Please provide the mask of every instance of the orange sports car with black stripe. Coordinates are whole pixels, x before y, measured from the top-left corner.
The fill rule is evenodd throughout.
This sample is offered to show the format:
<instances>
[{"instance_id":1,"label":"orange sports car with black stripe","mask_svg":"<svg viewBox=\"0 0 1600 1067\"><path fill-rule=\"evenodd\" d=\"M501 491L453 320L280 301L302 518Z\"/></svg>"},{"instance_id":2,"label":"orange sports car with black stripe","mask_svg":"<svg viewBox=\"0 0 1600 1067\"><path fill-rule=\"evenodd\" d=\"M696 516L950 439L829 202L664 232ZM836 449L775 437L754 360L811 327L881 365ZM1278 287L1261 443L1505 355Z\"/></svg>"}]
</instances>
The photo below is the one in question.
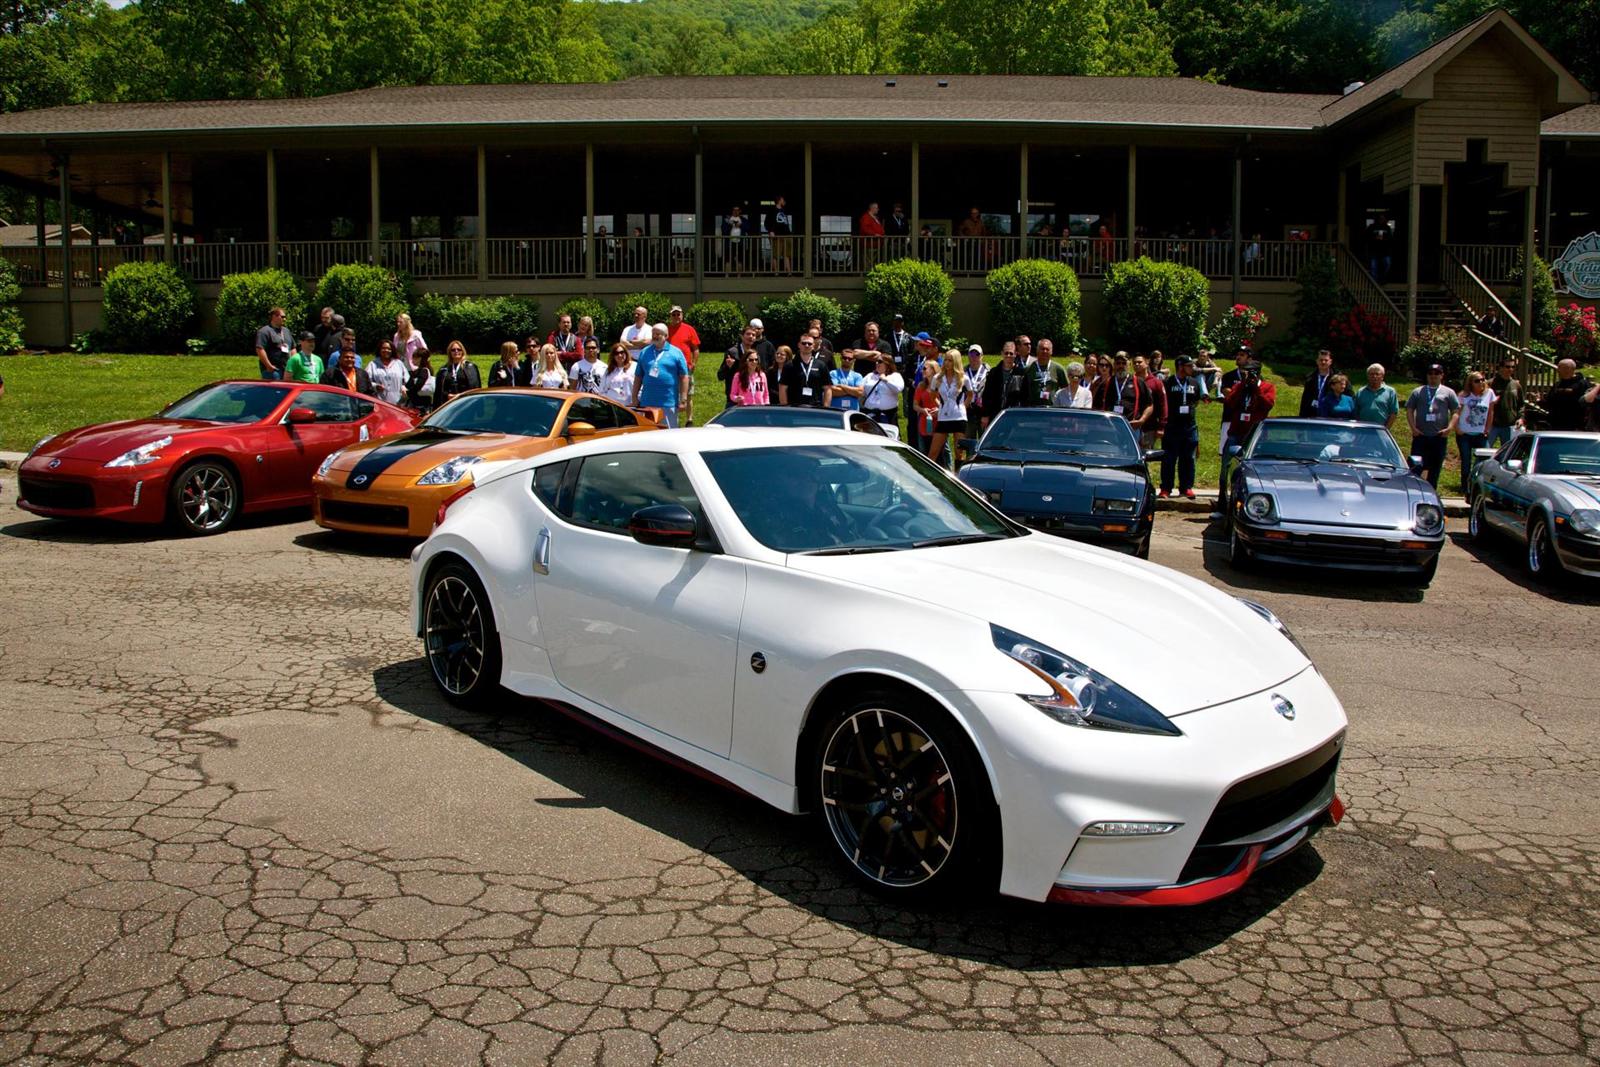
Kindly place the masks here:
<instances>
[{"instance_id":1,"label":"orange sports car with black stripe","mask_svg":"<svg viewBox=\"0 0 1600 1067\"><path fill-rule=\"evenodd\" d=\"M452 398L411 431L350 446L330 455L316 472L312 483L315 521L328 529L425 538L431 531L439 506L490 465L534 456L577 440L657 429L657 415L650 409L630 409L598 395L531 388L499 388L468 391Z\"/></svg>"}]
</instances>

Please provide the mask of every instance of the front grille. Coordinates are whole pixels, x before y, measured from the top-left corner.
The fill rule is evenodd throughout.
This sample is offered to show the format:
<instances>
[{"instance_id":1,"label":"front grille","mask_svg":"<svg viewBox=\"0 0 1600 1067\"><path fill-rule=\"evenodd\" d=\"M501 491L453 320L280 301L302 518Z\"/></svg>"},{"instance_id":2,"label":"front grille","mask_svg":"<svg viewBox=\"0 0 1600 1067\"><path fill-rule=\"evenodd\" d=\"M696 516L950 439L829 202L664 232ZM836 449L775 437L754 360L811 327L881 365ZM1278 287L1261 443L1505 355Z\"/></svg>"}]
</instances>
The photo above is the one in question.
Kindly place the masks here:
<instances>
[{"instance_id":1,"label":"front grille","mask_svg":"<svg viewBox=\"0 0 1600 1067\"><path fill-rule=\"evenodd\" d=\"M323 500L320 505L323 516L328 521L375 527L399 528L404 530L409 524L408 509L402 506L369 504L335 500Z\"/></svg>"},{"instance_id":2,"label":"front grille","mask_svg":"<svg viewBox=\"0 0 1600 1067\"><path fill-rule=\"evenodd\" d=\"M84 483L48 480L43 480L25 476L20 478L19 495L23 500L42 508L69 510L87 510L95 507L92 488Z\"/></svg>"},{"instance_id":3,"label":"front grille","mask_svg":"<svg viewBox=\"0 0 1600 1067\"><path fill-rule=\"evenodd\" d=\"M1252 539L1258 551L1266 555L1283 554L1307 555L1327 563L1380 564L1386 563L1397 564L1414 562L1417 549L1402 549L1397 542L1366 538L1351 538L1321 535L1307 537L1292 535L1287 539L1270 539L1256 531Z\"/></svg>"}]
</instances>

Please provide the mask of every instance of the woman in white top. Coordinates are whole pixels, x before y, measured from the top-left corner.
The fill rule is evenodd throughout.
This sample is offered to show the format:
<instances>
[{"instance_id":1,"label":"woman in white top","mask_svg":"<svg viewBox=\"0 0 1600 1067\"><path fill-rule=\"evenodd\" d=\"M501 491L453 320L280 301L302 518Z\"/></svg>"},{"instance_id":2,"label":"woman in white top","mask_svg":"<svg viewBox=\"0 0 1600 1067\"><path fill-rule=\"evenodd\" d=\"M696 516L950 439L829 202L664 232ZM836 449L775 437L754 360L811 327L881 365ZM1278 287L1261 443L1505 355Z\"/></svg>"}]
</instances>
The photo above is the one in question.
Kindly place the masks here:
<instances>
[{"instance_id":1,"label":"woman in white top","mask_svg":"<svg viewBox=\"0 0 1600 1067\"><path fill-rule=\"evenodd\" d=\"M873 371L865 376L862 383L862 406L869 417L882 424L898 426L900 398L905 386L904 379L894 368L893 356L880 353L876 357Z\"/></svg>"},{"instance_id":2,"label":"woman in white top","mask_svg":"<svg viewBox=\"0 0 1600 1067\"><path fill-rule=\"evenodd\" d=\"M1061 389L1057 390L1052 399L1052 406L1086 409L1093 407L1092 393L1085 379L1085 367L1076 361L1068 364L1068 383Z\"/></svg>"},{"instance_id":3,"label":"woman in white top","mask_svg":"<svg viewBox=\"0 0 1600 1067\"><path fill-rule=\"evenodd\" d=\"M601 394L625 406L631 406L635 379L635 369L630 351L625 344L618 342L612 346L606 372L602 381Z\"/></svg>"},{"instance_id":4,"label":"woman in white top","mask_svg":"<svg viewBox=\"0 0 1600 1067\"><path fill-rule=\"evenodd\" d=\"M1475 370L1468 374L1464 391L1459 396L1461 406L1457 426L1456 440L1461 462L1461 480L1466 498L1470 501L1474 498L1473 471L1475 464L1475 449L1486 447L1493 428L1494 408L1497 397L1495 391L1489 388L1484 373Z\"/></svg>"},{"instance_id":5,"label":"woman in white top","mask_svg":"<svg viewBox=\"0 0 1600 1067\"><path fill-rule=\"evenodd\" d=\"M379 398L390 404L400 404L404 398L409 372L402 360L397 357L395 348L389 341L380 341L377 357L368 363L367 368L369 376Z\"/></svg>"},{"instance_id":6,"label":"woman in white top","mask_svg":"<svg viewBox=\"0 0 1600 1067\"><path fill-rule=\"evenodd\" d=\"M569 382L567 371L562 367L559 357L559 351L554 344L547 343L539 349L539 365L533 376L533 385L538 388L566 390Z\"/></svg>"},{"instance_id":7,"label":"woman in white top","mask_svg":"<svg viewBox=\"0 0 1600 1067\"><path fill-rule=\"evenodd\" d=\"M958 439L966 432L967 420L966 406L972 396L960 363L960 353L954 349L948 349L944 353L932 390L938 401L936 420L928 454L938 462L943 463L946 442L953 437Z\"/></svg>"},{"instance_id":8,"label":"woman in white top","mask_svg":"<svg viewBox=\"0 0 1600 1067\"><path fill-rule=\"evenodd\" d=\"M414 328L410 316L404 312L396 315L396 331L392 340L396 354L405 364L407 370L415 369L415 355L418 350L427 347L422 333Z\"/></svg>"}]
</instances>

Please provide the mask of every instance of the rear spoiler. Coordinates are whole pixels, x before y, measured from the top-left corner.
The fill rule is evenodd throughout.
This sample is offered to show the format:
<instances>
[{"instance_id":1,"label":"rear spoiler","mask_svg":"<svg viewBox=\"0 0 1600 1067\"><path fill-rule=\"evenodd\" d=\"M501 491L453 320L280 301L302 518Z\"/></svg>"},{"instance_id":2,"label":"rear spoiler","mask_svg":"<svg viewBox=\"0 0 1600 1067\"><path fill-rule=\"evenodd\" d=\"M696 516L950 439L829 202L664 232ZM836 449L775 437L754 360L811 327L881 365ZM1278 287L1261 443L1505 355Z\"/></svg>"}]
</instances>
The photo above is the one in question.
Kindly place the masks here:
<instances>
[{"instance_id":1,"label":"rear spoiler","mask_svg":"<svg viewBox=\"0 0 1600 1067\"><path fill-rule=\"evenodd\" d=\"M665 418L664 410L659 407L633 407L629 409L645 419L658 428L663 425Z\"/></svg>"}]
</instances>

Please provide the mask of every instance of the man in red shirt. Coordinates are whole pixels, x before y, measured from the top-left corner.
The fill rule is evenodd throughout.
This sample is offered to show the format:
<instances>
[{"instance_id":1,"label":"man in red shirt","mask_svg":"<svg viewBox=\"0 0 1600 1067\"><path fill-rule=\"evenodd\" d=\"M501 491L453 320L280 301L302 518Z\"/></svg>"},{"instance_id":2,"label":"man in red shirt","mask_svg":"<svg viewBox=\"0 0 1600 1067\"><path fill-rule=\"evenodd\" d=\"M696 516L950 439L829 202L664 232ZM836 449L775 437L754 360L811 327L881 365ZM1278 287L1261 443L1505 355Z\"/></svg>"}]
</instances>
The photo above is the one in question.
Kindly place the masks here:
<instances>
[{"instance_id":1,"label":"man in red shirt","mask_svg":"<svg viewBox=\"0 0 1600 1067\"><path fill-rule=\"evenodd\" d=\"M690 370L686 405L682 413L683 425L693 426L693 400L695 392L695 385L693 373L701 343L697 330L685 321L682 306L675 305L670 308L668 320L668 342L682 352Z\"/></svg>"},{"instance_id":2,"label":"man in red shirt","mask_svg":"<svg viewBox=\"0 0 1600 1067\"><path fill-rule=\"evenodd\" d=\"M863 268L869 268L877 263L880 254L885 230L879 215L879 206L877 202L870 202L859 220L858 231L861 238Z\"/></svg>"},{"instance_id":3,"label":"man in red shirt","mask_svg":"<svg viewBox=\"0 0 1600 1067\"><path fill-rule=\"evenodd\" d=\"M1144 386L1144 394L1138 415L1132 422L1141 439L1141 448L1145 450L1153 449L1158 435L1164 432L1167 416L1165 391L1161 380L1154 374L1146 357L1142 354L1135 356L1133 363L1134 372Z\"/></svg>"},{"instance_id":4,"label":"man in red shirt","mask_svg":"<svg viewBox=\"0 0 1600 1067\"><path fill-rule=\"evenodd\" d=\"M1239 379L1228 391L1224 399L1222 422L1228 426L1228 440L1225 446L1220 476L1218 514L1226 512L1229 471L1231 457L1228 453L1234 445L1244 446L1258 425L1269 416L1276 399L1275 385L1261 377L1261 364L1252 359L1238 364Z\"/></svg>"}]
</instances>

